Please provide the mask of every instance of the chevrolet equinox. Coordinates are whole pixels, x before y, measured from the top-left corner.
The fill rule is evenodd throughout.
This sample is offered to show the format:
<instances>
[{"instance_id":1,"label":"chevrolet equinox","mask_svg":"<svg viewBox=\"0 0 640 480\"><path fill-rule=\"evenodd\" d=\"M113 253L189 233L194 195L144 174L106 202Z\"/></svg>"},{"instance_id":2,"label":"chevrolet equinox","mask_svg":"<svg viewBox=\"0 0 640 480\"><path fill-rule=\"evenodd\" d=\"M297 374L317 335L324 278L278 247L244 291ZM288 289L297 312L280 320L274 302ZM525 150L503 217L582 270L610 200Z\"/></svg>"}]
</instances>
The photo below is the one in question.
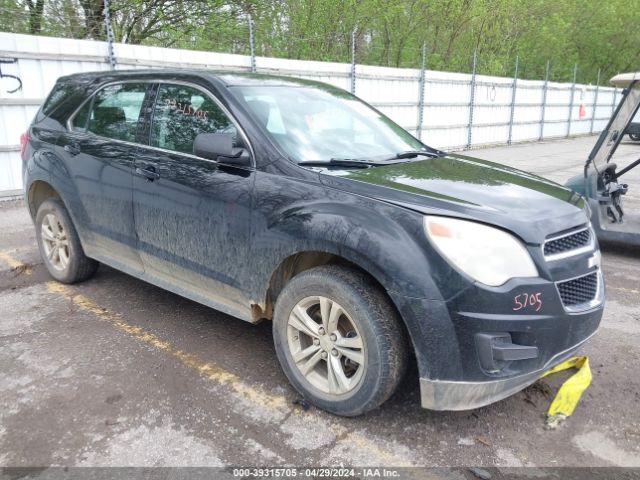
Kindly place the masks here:
<instances>
[{"instance_id":1,"label":"chevrolet equinox","mask_svg":"<svg viewBox=\"0 0 640 480\"><path fill-rule=\"evenodd\" d=\"M344 90L318 82L266 75L180 70L140 70L75 74L60 78L21 140L26 201L36 229L39 250L51 277L68 284L91 278L100 262L248 322L271 320L277 359L293 387L310 403L337 415L354 416L380 406L396 389L412 357L417 365L422 407L437 410L468 410L505 398L534 382L548 369L574 353L597 329L603 312L604 290L598 245L589 222L589 208L581 196L551 181L502 165L437 150L422 143L378 111Z\"/></svg>"}]
</instances>

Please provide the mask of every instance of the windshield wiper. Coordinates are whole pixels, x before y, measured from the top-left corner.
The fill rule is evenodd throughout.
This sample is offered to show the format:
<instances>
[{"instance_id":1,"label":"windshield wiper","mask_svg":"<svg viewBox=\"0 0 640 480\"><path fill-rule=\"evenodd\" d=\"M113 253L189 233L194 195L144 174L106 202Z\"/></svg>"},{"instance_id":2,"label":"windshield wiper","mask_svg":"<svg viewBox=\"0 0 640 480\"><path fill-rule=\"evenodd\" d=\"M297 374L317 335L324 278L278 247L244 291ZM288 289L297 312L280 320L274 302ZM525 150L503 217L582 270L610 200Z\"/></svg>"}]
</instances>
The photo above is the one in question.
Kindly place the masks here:
<instances>
[{"instance_id":1,"label":"windshield wiper","mask_svg":"<svg viewBox=\"0 0 640 480\"><path fill-rule=\"evenodd\" d=\"M299 161L297 165L308 166L340 166L358 168L368 168L375 165L379 165L382 163L364 159L349 159L333 158L329 160L315 160Z\"/></svg>"},{"instance_id":2,"label":"windshield wiper","mask_svg":"<svg viewBox=\"0 0 640 480\"><path fill-rule=\"evenodd\" d=\"M445 153L436 151L432 152L417 150L415 151L403 151L389 157L380 159L356 158L332 158L329 160L310 160L297 162L299 165L308 166L340 166L356 168L368 168L373 166L394 165L392 164L405 163L406 159L411 159L420 156L424 156L430 158L435 158Z\"/></svg>"},{"instance_id":3,"label":"windshield wiper","mask_svg":"<svg viewBox=\"0 0 640 480\"><path fill-rule=\"evenodd\" d=\"M406 159L415 158L419 156L425 156L431 158L435 158L441 155L441 152L431 152L419 150L413 151L406 151L400 152L389 158L384 160Z\"/></svg>"}]
</instances>

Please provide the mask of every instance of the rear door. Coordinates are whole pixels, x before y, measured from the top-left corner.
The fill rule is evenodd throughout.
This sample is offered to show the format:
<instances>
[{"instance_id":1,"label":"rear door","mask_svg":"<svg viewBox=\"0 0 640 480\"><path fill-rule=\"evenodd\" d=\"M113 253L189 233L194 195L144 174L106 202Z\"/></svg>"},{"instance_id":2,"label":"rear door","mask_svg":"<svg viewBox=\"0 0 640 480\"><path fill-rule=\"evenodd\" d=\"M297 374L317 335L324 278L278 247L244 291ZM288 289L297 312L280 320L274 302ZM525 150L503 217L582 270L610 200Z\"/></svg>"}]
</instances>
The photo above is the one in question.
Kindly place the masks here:
<instances>
[{"instance_id":1,"label":"rear door","mask_svg":"<svg viewBox=\"0 0 640 480\"><path fill-rule=\"evenodd\" d=\"M239 143L239 129L219 101L203 87L177 83L159 83L154 101L148 147L144 148L135 160L133 199L138 246L147 277L152 282L188 297L243 318L250 318L249 301L244 295L243 280L249 267L250 221L254 168L225 165L193 155L193 142L198 133L228 133Z\"/></svg>"},{"instance_id":2,"label":"rear door","mask_svg":"<svg viewBox=\"0 0 640 480\"><path fill-rule=\"evenodd\" d=\"M138 148L136 143L141 125L143 105L151 83L137 82L122 82L108 85L97 91L69 120L69 130L59 141L66 164L68 181L73 182L78 195L78 204L71 206L84 230L85 248L89 256L113 265L132 274L142 274L142 261L137 253L132 198L132 181L134 161Z\"/></svg>"}]
</instances>

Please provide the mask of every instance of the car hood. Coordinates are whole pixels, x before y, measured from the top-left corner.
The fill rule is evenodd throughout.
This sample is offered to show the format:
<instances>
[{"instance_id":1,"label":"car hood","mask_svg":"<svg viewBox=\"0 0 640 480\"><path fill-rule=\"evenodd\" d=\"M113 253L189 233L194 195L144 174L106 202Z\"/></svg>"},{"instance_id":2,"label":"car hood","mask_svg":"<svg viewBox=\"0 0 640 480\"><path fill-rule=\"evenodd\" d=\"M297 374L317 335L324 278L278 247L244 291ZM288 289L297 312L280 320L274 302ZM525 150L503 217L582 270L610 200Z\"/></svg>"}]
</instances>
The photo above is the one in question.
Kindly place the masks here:
<instances>
[{"instance_id":1,"label":"car hood","mask_svg":"<svg viewBox=\"0 0 640 480\"><path fill-rule=\"evenodd\" d=\"M541 244L547 235L587 223L583 198L567 188L538 176L498 164L460 155L449 155L435 158L370 168L332 171L324 170L320 175L321 181L328 185L399 205L426 214L446 215L477 220L493 224L512 231L529 243Z\"/></svg>"}]
</instances>

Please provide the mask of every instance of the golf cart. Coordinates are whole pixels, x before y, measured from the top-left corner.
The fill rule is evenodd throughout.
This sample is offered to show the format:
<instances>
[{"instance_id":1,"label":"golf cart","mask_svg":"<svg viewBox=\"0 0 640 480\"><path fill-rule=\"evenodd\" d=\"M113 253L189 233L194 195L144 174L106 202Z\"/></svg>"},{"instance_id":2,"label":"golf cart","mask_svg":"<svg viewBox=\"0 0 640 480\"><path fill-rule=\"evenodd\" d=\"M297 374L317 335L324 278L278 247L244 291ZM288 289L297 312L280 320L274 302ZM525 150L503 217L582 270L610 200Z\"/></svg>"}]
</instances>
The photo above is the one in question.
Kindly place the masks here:
<instances>
[{"instance_id":1,"label":"golf cart","mask_svg":"<svg viewBox=\"0 0 640 480\"><path fill-rule=\"evenodd\" d=\"M599 137L585 165L583 174L569 179L566 186L586 197L591 210L592 227L600 241L626 243L640 246L640 196L627 195L628 190L640 185L640 168L633 170L640 165L640 152L637 148L638 143L623 140L640 104L640 72L620 74L611 79L611 84L625 89L621 100L608 124ZM623 208L623 196L626 202Z\"/></svg>"}]
</instances>

